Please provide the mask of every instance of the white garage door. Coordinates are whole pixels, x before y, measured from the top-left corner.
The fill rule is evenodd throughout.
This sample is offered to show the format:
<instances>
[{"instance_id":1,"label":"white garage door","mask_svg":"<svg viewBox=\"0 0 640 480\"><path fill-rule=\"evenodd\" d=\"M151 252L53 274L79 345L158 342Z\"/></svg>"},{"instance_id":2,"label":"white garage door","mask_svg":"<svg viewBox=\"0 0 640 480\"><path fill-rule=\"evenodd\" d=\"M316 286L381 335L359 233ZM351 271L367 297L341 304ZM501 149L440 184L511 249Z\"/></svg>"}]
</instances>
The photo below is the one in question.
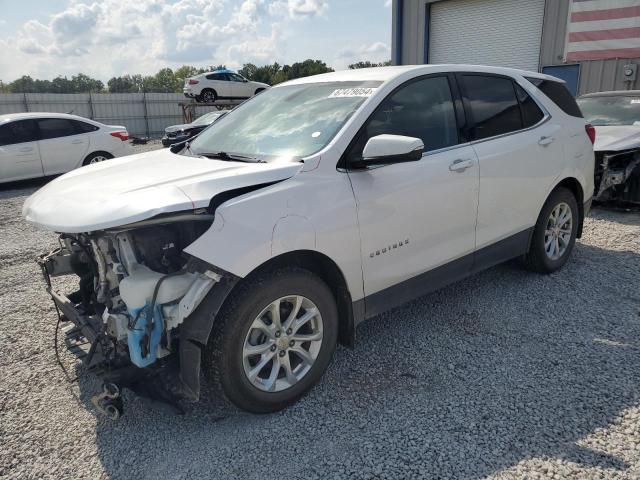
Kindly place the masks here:
<instances>
[{"instance_id":1,"label":"white garage door","mask_svg":"<svg viewBox=\"0 0 640 480\"><path fill-rule=\"evenodd\" d=\"M537 71L544 11L544 0L445 0L431 4L431 16L429 42L429 63L462 63L511 67Z\"/></svg>"}]
</instances>

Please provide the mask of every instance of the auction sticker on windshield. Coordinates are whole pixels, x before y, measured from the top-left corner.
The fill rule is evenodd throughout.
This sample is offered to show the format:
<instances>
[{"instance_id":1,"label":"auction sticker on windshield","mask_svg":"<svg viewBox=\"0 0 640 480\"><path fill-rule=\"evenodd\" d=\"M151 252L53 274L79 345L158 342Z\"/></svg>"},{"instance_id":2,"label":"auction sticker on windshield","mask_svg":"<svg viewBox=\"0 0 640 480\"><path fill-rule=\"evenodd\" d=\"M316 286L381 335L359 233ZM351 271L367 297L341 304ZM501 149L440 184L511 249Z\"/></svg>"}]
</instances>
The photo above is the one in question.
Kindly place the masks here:
<instances>
[{"instance_id":1,"label":"auction sticker on windshield","mask_svg":"<svg viewBox=\"0 0 640 480\"><path fill-rule=\"evenodd\" d=\"M348 88L337 89L332 92L329 96L329 98L346 97L370 97L375 92L376 88L364 87Z\"/></svg>"}]
</instances>

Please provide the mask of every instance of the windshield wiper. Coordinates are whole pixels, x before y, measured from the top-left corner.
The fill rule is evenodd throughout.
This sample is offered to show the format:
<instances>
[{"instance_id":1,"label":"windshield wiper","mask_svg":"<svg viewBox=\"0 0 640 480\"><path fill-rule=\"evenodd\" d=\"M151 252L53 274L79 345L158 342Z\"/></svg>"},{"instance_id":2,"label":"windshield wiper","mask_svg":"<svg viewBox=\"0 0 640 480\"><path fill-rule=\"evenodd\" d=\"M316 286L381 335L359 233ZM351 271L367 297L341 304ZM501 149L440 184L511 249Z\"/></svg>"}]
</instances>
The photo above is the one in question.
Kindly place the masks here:
<instances>
[{"instance_id":1,"label":"windshield wiper","mask_svg":"<svg viewBox=\"0 0 640 480\"><path fill-rule=\"evenodd\" d=\"M237 154L232 154L225 152L221 151L219 152L197 152L196 155L202 156L207 158L224 160L227 161L239 161L251 163L263 163L264 161L256 158Z\"/></svg>"}]
</instances>

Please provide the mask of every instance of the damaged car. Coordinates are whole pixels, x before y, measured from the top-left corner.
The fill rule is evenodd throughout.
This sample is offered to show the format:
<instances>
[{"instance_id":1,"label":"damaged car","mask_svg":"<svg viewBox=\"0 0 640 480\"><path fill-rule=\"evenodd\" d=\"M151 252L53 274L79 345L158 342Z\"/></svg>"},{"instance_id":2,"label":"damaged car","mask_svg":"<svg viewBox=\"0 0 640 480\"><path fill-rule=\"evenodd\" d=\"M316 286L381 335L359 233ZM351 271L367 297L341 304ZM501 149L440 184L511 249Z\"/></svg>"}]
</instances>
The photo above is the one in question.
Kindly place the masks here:
<instances>
[{"instance_id":1,"label":"damaged car","mask_svg":"<svg viewBox=\"0 0 640 480\"><path fill-rule=\"evenodd\" d=\"M596 162L595 169L595 200L604 202L609 201L627 202L640 204L640 91L626 90L594 93L583 95L577 101L585 117L595 128L595 142L594 146Z\"/></svg>"},{"instance_id":2,"label":"damaged car","mask_svg":"<svg viewBox=\"0 0 640 480\"><path fill-rule=\"evenodd\" d=\"M587 125L575 106L569 114L535 85L554 82L556 91L566 91L562 81L543 74L503 68L456 65L427 65L348 70L292 80L262 92L222 117L194 139L173 147L88 166L55 179L26 200L22 215L33 225L59 234L59 247L37 258L70 347L105 384L92 400L99 410L115 418L122 414L122 388L175 405L201 398L201 372L228 401L250 412L273 412L294 403L321 379L339 342L353 346L357 325L398 305L501 262L520 257L528 269L541 273L555 272L568 261L592 198L594 158ZM72 292L57 277L74 276L77 286Z\"/></svg>"}]
</instances>

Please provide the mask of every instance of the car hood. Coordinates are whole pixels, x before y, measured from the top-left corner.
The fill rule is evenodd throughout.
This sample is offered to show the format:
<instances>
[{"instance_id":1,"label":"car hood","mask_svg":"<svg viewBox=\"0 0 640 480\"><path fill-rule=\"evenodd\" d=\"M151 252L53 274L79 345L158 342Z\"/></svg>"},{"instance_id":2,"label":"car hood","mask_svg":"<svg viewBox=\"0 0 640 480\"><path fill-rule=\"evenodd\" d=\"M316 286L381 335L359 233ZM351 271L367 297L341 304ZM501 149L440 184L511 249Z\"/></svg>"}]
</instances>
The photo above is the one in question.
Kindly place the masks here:
<instances>
[{"instance_id":1,"label":"car hood","mask_svg":"<svg viewBox=\"0 0 640 480\"><path fill-rule=\"evenodd\" d=\"M165 132L168 133L173 132L177 132L183 130L192 128L194 126L191 124L181 124L177 125L173 125L166 128L165 127Z\"/></svg>"},{"instance_id":2,"label":"car hood","mask_svg":"<svg viewBox=\"0 0 640 480\"><path fill-rule=\"evenodd\" d=\"M178 155L166 150L159 150L118 158L80 168L55 179L30 196L24 203L22 214L27 221L46 230L68 233L88 232L120 226L150 218L160 214L206 207L214 195L233 189L284 180L293 176L303 167L302 163L283 162L253 163L234 162Z\"/></svg>"},{"instance_id":3,"label":"car hood","mask_svg":"<svg viewBox=\"0 0 640 480\"><path fill-rule=\"evenodd\" d=\"M626 125L624 126L595 126L596 136L594 147L594 151L621 151L636 148L640 148L640 126Z\"/></svg>"}]
</instances>

